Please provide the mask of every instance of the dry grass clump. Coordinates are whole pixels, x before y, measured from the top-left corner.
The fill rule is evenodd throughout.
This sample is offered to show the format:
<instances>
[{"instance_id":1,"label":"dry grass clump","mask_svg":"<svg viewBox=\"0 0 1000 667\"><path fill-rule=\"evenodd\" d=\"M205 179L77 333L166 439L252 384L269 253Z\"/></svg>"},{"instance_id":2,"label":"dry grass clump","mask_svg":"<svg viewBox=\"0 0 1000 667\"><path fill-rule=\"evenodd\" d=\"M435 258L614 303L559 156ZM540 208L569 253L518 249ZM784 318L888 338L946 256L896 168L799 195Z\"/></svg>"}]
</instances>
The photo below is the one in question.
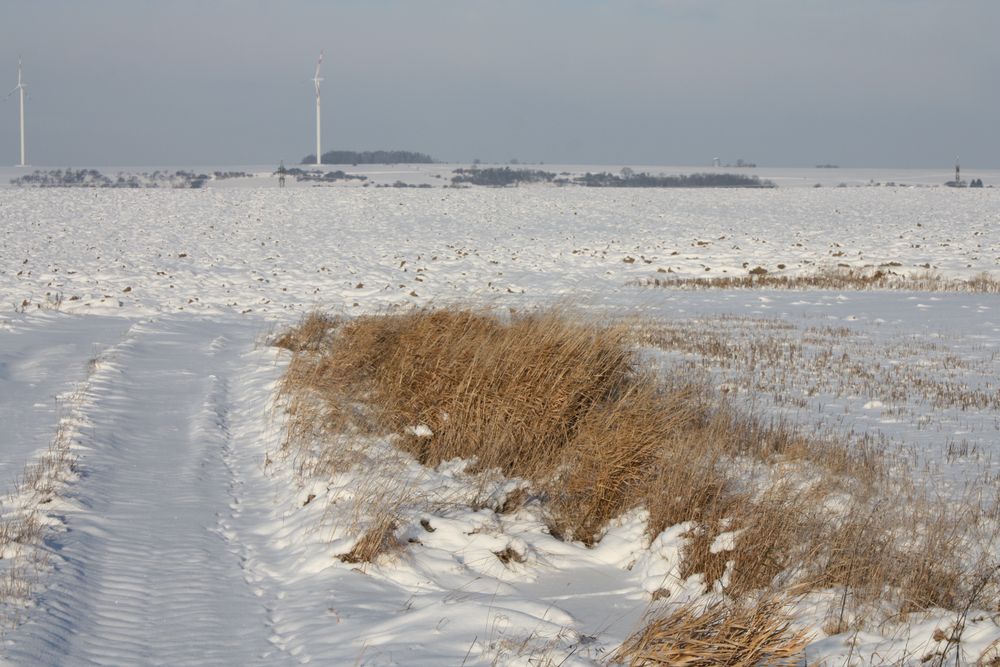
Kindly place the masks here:
<instances>
[{"instance_id":1,"label":"dry grass clump","mask_svg":"<svg viewBox=\"0 0 1000 667\"><path fill-rule=\"evenodd\" d=\"M756 590L777 587L819 588L836 577L826 572L842 568L840 552L859 539L861 544L893 541L891 535L900 525L887 522L865 524L863 537L850 530L851 518L873 501L872 494L886 482L885 471L870 450L800 435L783 423L755 420L728 407L718 406L705 412L701 420L669 438L657 468L660 479L648 489L644 503L650 513L650 533L654 535L671 525L694 521L695 527L688 535L681 575L702 574L709 588L721 579L731 565L731 574L725 586L726 593L739 597ZM856 567L846 584L871 592L865 599L883 596L887 566L877 571ZM718 535L735 532L734 547L727 550L711 549ZM827 506L830 499L853 498L851 506L838 511ZM748 467L764 464L764 472L753 473ZM886 550L875 552L889 561Z\"/></svg>"},{"instance_id":2,"label":"dry grass clump","mask_svg":"<svg viewBox=\"0 0 1000 667\"><path fill-rule=\"evenodd\" d=\"M352 506L338 508L339 513L348 523L349 534L358 537L346 552L336 554L343 562L365 565L395 554L403 548L405 544L397 532L406 522L403 517L405 507L413 504L413 490L406 484L399 481L401 460L380 457L378 464L380 471L371 473L369 477L354 480L352 491L354 495Z\"/></svg>"},{"instance_id":3,"label":"dry grass clump","mask_svg":"<svg viewBox=\"0 0 1000 667\"><path fill-rule=\"evenodd\" d=\"M751 667L758 665L796 665L801 663L801 653L810 640L807 634L791 630L782 601L776 598L764 598L749 604L717 603L704 608L696 604L686 604L653 621L626 641L613 657L613 661L625 663L633 667L646 667L660 665L711 666L722 665Z\"/></svg>"},{"instance_id":4,"label":"dry grass clump","mask_svg":"<svg viewBox=\"0 0 1000 667\"><path fill-rule=\"evenodd\" d=\"M348 563L372 563L380 556L400 548L401 545L395 534L399 526L395 518L389 513L380 513L350 551L340 556L341 560Z\"/></svg>"},{"instance_id":5,"label":"dry grass clump","mask_svg":"<svg viewBox=\"0 0 1000 667\"><path fill-rule=\"evenodd\" d=\"M644 378L607 405L596 406L581 418L572 439L566 443L560 473L546 484L552 516L549 528L557 535L575 536L586 541L599 535L608 522L636 505L649 503L650 497L676 488L677 480L659 488L656 481L662 481L668 464L665 458L671 435L682 432L696 423L698 414L689 392L679 390L668 392L656 386L652 380ZM686 505L696 505L688 498ZM691 488L697 494L702 489Z\"/></svg>"},{"instance_id":6,"label":"dry grass clump","mask_svg":"<svg viewBox=\"0 0 1000 667\"><path fill-rule=\"evenodd\" d=\"M681 522L691 522L681 575L702 574L706 585L739 600L762 590L834 590L843 592L835 626L859 617L858 608L894 601L900 613L931 607L954 608L966 594L971 577L958 556L976 518L928 499L926 493L889 478L877 448L806 437L783 424L755 419L723 404L705 384L658 379L638 371L631 330L572 319L557 311L505 315L447 308L338 321L313 315L286 339L295 354L283 384L292 414L292 440L325 434L341 440L356 431L394 434L396 445L430 467L456 457L475 461L470 473L492 471L527 480L532 497L540 499L553 535L594 544L610 520L639 505L648 509L650 537ZM396 546L396 512L366 530L346 560L365 562ZM726 609L702 617L691 612L681 620L715 629L736 618L745 625L748 611ZM346 448L338 447L329 456L331 470L344 463Z\"/></svg>"},{"instance_id":7,"label":"dry grass clump","mask_svg":"<svg viewBox=\"0 0 1000 667\"><path fill-rule=\"evenodd\" d=\"M310 390L294 405L293 428L312 428L299 422L302 413L311 424L317 415L305 405L320 396L328 423L400 434L397 445L430 467L455 457L475 459L478 469L498 469L505 474L532 480L551 500L553 532L592 543L607 521L638 503L654 472L665 438L697 417L685 391L666 392L652 377L636 373L626 330L571 320L555 312L510 316L508 322L487 313L462 310L436 310L378 317L362 317L337 327L328 319L325 331L308 333L309 340L321 340L332 331L332 341L318 355L301 346L285 380L285 392L291 396L302 396L303 384ZM295 331L288 336L295 342L308 337ZM356 409L358 396L364 399L365 409ZM317 319L309 318L305 324L312 330Z\"/></svg>"},{"instance_id":8,"label":"dry grass clump","mask_svg":"<svg viewBox=\"0 0 1000 667\"><path fill-rule=\"evenodd\" d=\"M982 271L965 282L969 290L974 292L989 293L995 293L1000 292L1000 282L986 271Z\"/></svg>"},{"instance_id":9,"label":"dry grass clump","mask_svg":"<svg viewBox=\"0 0 1000 667\"><path fill-rule=\"evenodd\" d=\"M76 461L69 448L69 439L65 424L60 424L59 430L46 452L25 467L21 475L14 481L12 493L0 500L0 637L5 627L17 625L22 619L23 607L29 603L31 594L38 582L40 572L47 566L48 553L41 548L45 534L44 507L55 499L58 487L75 469Z\"/></svg>"},{"instance_id":10,"label":"dry grass clump","mask_svg":"<svg viewBox=\"0 0 1000 667\"><path fill-rule=\"evenodd\" d=\"M769 273L760 266L743 275L662 279L658 277L644 279L630 283L638 286L730 289L742 289L751 288L800 290L819 289L858 290L886 289L959 292L1000 293L1000 281L984 271L967 280L947 279L938 274L926 271L905 275L888 268L839 266L822 269L812 274L794 275Z\"/></svg>"},{"instance_id":11,"label":"dry grass clump","mask_svg":"<svg viewBox=\"0 0 1000 667\"><path fill-rule=\"evenodd\" d=\"M311 312L297 326L283 333L272 343L276 346L287 349L293 352L308 351L317 352L338 322L334 319L320 312Z\"/></svg>"},{"instance_id":12,"label":"dry grass clump","mask_svg":"<svg viewBox=\"0 0 1000 667\"><path fill-rule=\"evenodd\" d=\"M722 580L729 569L723 591L736 599L757 591L774 589L797 593L813 590L835 590L841 592L841 603L835 613L835 627L843 627L847 612L864 621L865 609L876 612L880 603L892 603L901 614L931 608L953 609L969 595L968 584L977 575L963 566L960 553L967 526L953 517L942 517L931 503L904 507L885 507L885 498L856 499L839 511L825 506L832 493L822 484L807 489L780 482L757 498L733 504L692 531L685 550L682 577L702 573L708 587ZM717 537L726 531L736 531L732 549L711 551Z\"/></svg>"},{"instance_id":13,"label":"dry grass clump","mask_svg":"<svg viewBox=\"0 0 1000 667\"><path fill-rule=\"evenodd\" d=\"M574 324L553 314L516 316L506 325L493 317L469 311L445 310L355 321L344 328L341 340L363 349L358 359L351 349L330 356L330 375L353 377L371 389L371 402L381 408L379 421L391 431L404 431L408 426L425 425L435 434L429 438L411 434L400 444L428 466L453 457L476 457L482 467L497 468L508 474L529 477L550 469L593 409L612 402L628 389L632 355L617 332Z\"/></svg>"},{"instance_id":14,"label":"dry grass clump","mask_svg":"<svg viewBox=\"0 0 1000 667\"><path fill-rule=\"evenodd\" d=\"M5 511L0 504L0 560L8 558L12 552L24 545L37 544L41 539L43 527L36 510L21 510Z\"/></svg>"}]
</instances>

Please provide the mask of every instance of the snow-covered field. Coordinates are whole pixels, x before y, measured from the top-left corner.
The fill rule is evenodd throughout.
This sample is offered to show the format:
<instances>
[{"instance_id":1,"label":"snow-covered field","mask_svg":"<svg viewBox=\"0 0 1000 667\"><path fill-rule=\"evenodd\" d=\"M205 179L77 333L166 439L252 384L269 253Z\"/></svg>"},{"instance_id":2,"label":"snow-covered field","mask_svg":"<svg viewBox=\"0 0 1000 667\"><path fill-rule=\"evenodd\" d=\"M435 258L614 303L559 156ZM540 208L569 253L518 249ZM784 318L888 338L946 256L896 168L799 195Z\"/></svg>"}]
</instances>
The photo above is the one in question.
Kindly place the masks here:
<instances>
[{"instance_id":1,"label":"snow-covered field","mask_svg":"<svg viewBox=\"0 0 1000 667\"><path fill-rule=\"evenodd\" d=\"M649 347L649 361L711 374L722 389L813 428L882 439L948 494L994 489L1000 476L1000 295L962 292L681 290L635 286L645 278L745 275L748 266L799 275L842 264L965 279L985 272L1000 279L1000 189L959 190L937 187L784 187L819 182L937 184L948 174L833 170L776 170L776 190L651 190L526 187L503 189L398 189L349 186L275 188L270 177L228 180L202 190L0 189L0 510L7 516L34 501L16 476L53 442L68 441L78 462L40 509L46 526L42 544L0 552L0 575L13 579L18 559L31 563L29 582L0 611L0 661L16 665L137 664L349 664L386 665L593 664L606 658L649 611L654 591L671 589L670 603L699 593L700 582L678 580L679 528L646 545L641 512L625 516L594 549L555 540L531 517L461 509L465 482L458 464L430 471L377 446L363 455L361 468L319 481L296 478L293 462L277 455L285 435L274 389L289 358L266 341L315 307L349 316L438 303L525 308L559 303L618 317L640 316L665 327L673 343ZM401 478L454 506L396 557L364 568L334 558L356 535L355 496L395 497L384 485ZM859 634L826 635L805 609L799 620L816 634L808 664L911 662L944 645L932 637L951 617L943 612ZM971 621L962 642L963 659L974 661L1000 633L991 615ZM368 169L385 181L445 183L448 167ZM782 362L747 364L749 349L764 343L789 351ZM714 355L683 342L711 334L732 347L728 355ZM494 555L509 548L520 557L505 564Z\"/></svg>"}]
</instances>

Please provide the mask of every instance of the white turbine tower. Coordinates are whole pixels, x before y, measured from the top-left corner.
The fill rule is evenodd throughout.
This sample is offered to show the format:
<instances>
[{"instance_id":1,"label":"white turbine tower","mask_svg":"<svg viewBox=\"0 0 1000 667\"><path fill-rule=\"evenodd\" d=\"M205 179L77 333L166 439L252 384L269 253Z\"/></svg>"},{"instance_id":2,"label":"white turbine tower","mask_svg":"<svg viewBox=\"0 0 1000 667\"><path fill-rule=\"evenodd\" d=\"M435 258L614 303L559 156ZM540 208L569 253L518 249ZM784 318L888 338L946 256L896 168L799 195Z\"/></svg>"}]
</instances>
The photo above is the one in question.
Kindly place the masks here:
<instances>
[{"instance_id":1,"label":"white turbine tower","mask_svg":"<svg viewBox=\"0 0 1000 667\"><path fill-rule=\"evenodd\" d=\"M316 164L321 165L321 115L320 92L320 84L323 79L320 76L320 72L323 56L322 50L317 64L313 81L315 86L316 100Z\"/></svg>"},{"instance_id":2,"label":"white turbine tower","mask_svg":"<svg viewBox=\"0 0 1000 667\"><path fill-rule=\"evenodd\" d=\"M21 59L19 56L18 63L18 82L16 87L9 92L5 99L10 97L15 92L19 92L20 112L20 167L26 166L25 155L25 94L26 86L22 80L22 71Z\"/></svg>"}]
</instances>

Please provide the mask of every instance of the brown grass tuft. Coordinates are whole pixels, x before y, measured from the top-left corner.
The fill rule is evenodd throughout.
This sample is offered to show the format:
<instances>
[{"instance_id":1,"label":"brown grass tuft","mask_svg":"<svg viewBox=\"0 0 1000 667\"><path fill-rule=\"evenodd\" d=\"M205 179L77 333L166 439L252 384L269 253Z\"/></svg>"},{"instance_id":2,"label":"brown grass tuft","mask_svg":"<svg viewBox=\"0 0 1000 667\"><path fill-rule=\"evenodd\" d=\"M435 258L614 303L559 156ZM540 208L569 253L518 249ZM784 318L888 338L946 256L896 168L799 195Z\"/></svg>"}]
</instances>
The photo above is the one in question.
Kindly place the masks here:
<instances>
[{"instance_id":1,"label":"brown grass tuft","mask_svg":"<svg viewBox=\"0 0 1000 667\"><path fill-rule=\"evenodd\" d=\"M396 531L399 526L397 519L391 513L383 512L378 514L366 531L350 551L339 556L341 560L347 563L373 563L381 556L397 550L402 546L396 536Z\"/></svg>"},{"instance_id":2,"label":"brown grass tuft","mask_svg":"<svg viewBox=\"0 0 1000 667\"><path fill-rule=\"evenodd\" d=\"M628 639L611 659L634 667L662 665L684 665L689 667L723 665L751 667L757 665L796 665L801 663L801 654L810 639L805 633L792 631L782 602L775 598L764 598L752 604L719 603L703 608L693 603L676 608L667 615L656 619Z\"/></svg>"}]
</instances>

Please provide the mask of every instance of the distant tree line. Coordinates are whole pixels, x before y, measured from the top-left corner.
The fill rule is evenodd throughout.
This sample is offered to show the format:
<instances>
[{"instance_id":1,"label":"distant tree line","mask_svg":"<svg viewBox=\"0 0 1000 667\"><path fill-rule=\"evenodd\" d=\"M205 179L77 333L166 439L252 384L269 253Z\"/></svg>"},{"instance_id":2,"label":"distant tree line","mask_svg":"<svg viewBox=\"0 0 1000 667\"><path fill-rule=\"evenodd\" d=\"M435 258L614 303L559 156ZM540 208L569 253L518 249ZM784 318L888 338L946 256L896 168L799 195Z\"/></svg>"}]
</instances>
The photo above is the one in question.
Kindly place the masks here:
<instances>
[{"instance_id":1,"label":"distant tree line","mask_svg":"<svg viewBox=\"0 0 1000 667\"><path fill-rule=\"evenodd\" d=\"M32 173L10 180L12 185L24 187L114 187L116 182L94 169L74 169L58 170L43 171L37 170ZM133 176L128 180L129 186L123 183L122 187L139 187L137 179Z\"/></svg>"},{"instance_id":2,"label":"distant tree line","mask_svg":"<svg viewBox=\"0 0 1000 667\"><path fill-rule=\"evenodd\" d=\"M151 173L131 174L118 173L114 178L107 176L95 169L57 169L45 171L37 170L32 173L10 180L12 185L20 187L80 187L103 188L156 188L160 187L181 188L200 188L211 179L210 175L180 170L172 173L158 170Z\"/></svg>"},{"instance_id":3,"label":"distant tree line","mask_svg":"<svg viewBox=\"0 0 1000 667\"><path fill-rule=\"evenodd\" d=\"M692 188L776 188L773 182L742 174L728 174L702 173L672 176L635 173L629 168L622 169L621 176L604 172L596 174L590 173L570 179L554 173L540 170L501 168L473 168L455 169L452 184L468 184L497 187L515 186L524 183L551 183L557 185L575 185L587 187Z\"/></svg>"},{"instance_id":4,"label":"distant tree line","mask_svg":"<svg viewBox=\"0 0 1000 667\"><path fill-rule=\"evenodd\" d=\"M382 184L374 186L377 188L386 188L390 187L395 188L411 188L426 189L434 187L430 183L413 184L409 184L397 179L393 184Z\"/></svg>"},{"instance_id":5,"label":"distant tree line","mask_svg":"<svg viewBox=\"0 0 1000 667\"><path fill-rule=\"evenodd\" d=\"M334 150L322 153L321 164L416 164L433 163L434 161L430 156L417 152L393 150L357 151ZM302 164L315 164L315 154L310 154L302 159Z\"/></svg>"}]
</instances>

